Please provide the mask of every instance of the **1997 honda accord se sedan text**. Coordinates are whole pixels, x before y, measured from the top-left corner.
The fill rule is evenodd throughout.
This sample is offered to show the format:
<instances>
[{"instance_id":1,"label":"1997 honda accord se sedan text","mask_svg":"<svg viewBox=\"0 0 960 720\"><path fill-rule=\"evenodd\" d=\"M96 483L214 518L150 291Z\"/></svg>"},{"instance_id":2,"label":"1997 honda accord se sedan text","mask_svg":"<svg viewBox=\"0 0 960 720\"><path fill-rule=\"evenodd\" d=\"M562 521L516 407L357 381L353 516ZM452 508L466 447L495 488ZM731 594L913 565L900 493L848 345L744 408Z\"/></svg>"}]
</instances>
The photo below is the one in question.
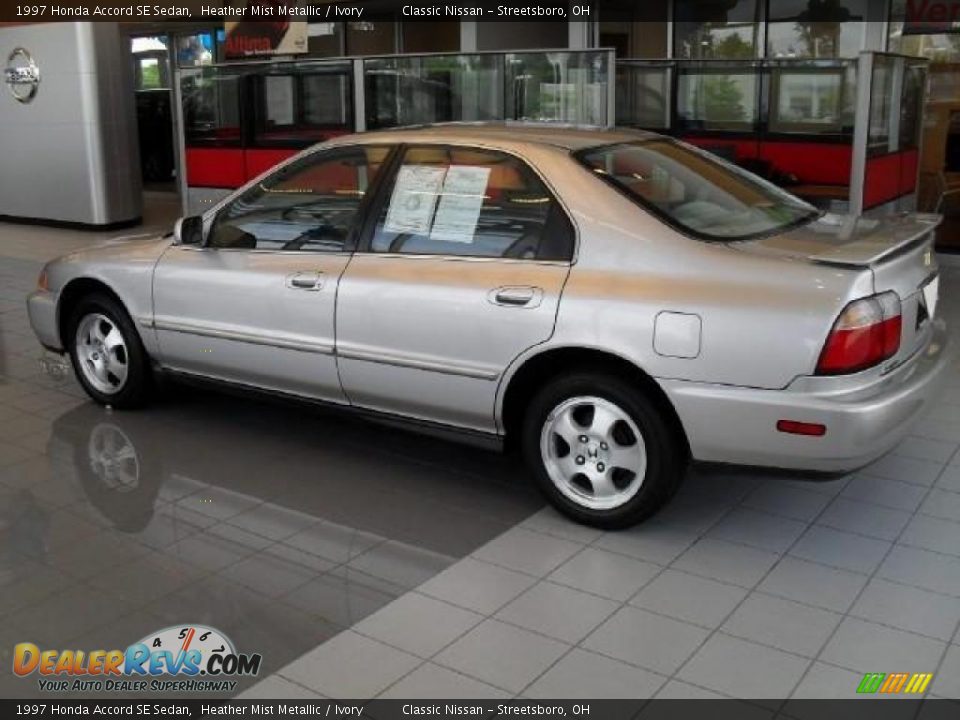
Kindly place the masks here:
<instances>
[{"instance_id":1,"label":"1997 honda accord se sedan text","mask_svg":"<svg viewBox=\"0 0 960 720\"><path fill-rule=\"evenodd\" d=\"M156 371L211 379L350 407L519 448L550 501L574 519L607 528L628 525L651 515L673 495L690 459L837 472L864 465L894 447L936 394L948 363L946 328L935 316L939 275L931 242L936 216L901 215L878 222L825 215L780 189L720 159L664 137L639 132L471 125L449 125L355 135L314 147L253 181L199 217L180 219L172 236L75 252L46 265L28 302L32 326L46 348L69 352L79 381L96 402L129 409L146 401Z\"/></svg>"}]
</instances>

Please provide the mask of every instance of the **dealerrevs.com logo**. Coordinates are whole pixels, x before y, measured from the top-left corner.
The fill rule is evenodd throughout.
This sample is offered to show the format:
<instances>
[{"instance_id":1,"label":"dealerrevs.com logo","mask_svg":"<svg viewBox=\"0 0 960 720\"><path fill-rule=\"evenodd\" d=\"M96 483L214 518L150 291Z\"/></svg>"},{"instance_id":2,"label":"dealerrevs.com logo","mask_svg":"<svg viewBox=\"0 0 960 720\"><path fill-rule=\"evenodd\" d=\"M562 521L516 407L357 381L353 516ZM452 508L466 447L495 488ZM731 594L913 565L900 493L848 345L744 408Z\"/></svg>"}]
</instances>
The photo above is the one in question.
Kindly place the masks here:
<instances>
[{"instance_id":1,"label":"dealerrevs.com logo","mask_svg":"<svg viewBox=\"0 0 960 720\"><path fill-rule=\"evenodd\" d=\"M238 654L233 644L224 634L212 628L200 625L170 626L152 634L122 650L70 650L42 649L35 644L27 642L17 644L14 649L13 670L15 676L25 678L37 675L39 690L53 692L91 691L126 692L196 691L201 692L233 691L238 681L231 678L258 675L262 658L260 654Z\"/></svg>"}]
</instances>

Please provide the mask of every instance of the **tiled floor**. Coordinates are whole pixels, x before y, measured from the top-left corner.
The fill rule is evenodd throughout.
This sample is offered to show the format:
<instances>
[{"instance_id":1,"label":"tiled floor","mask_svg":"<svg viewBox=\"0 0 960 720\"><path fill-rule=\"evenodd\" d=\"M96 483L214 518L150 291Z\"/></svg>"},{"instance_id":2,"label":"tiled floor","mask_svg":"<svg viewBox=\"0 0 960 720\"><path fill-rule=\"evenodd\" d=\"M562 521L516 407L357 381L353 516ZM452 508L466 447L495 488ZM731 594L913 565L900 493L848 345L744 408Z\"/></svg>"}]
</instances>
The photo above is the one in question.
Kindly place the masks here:
<instances>
[{"instance_id":1,"label":"tiled floor","mask_svg":"<svg viewBox=\"0 0 960 720\"><path fill-rule=\"evenodd\" d=\"M934 672L929 695L960 697L960 368L932 413L894 453L853 476L819 482L731 469L695 469L673 503L657 519L627 532L605 533L572 524L545 509L521 472L504 458L300 408L173 388L148 411L115 414L91 405L56 363L44 368L22 306L43 259L100 238L61 231L0 225L0 669L8 674L12 644L26 639L53 647L122 646L171 623L204 622L226 631L243 650L264 653L265 671L247 696L426 697L851 697L864 672ZM960 269L944 269L942 313L960 320ZM2 674L0 697L35 695L37 686Z\"/></svg>"}]
</instances>

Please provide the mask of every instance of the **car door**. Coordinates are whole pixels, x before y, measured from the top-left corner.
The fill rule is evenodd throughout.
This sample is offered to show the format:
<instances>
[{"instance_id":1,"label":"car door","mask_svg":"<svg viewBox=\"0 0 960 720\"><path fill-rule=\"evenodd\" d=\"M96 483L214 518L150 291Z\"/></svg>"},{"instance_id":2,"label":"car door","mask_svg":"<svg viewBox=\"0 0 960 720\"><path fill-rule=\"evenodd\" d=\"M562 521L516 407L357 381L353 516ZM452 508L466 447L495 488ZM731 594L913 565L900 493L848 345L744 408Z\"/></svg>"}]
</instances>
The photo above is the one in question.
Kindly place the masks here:
<instances>
[{"instance_id":1,"label":"car door","mask_svg":"<svg viewBox=\"0 0 960 720\"><path fill-rule=\"evenodd\" d=\"M337 286L356 241L364 201L391 149L381 146L356 146L319 151L285 166L229 201L211 220L203 246L174 245L162 256L154 274L154 324L163 364L173 369L336 402L345 402L336 367L334 321Z\"/></svg>"},{"instance_id":2,"label":"car door","mask_svg":"<svg viewBox=\"0 0 960 720\"><path fill-rule=\"evenodd\" d=\"M563 208L541 179L523 160L503 152L455 146L425 145L407 147L378 196L378 207L367 223L365 239L340 281L337 314L337 351L341 380L348 398L356 405L486 432L495 432L494 410L497 385L505 369L523 350L547 340L553 332L558 301L568 273L574 245L574 230Z\"/></svg>"}]
</instances>

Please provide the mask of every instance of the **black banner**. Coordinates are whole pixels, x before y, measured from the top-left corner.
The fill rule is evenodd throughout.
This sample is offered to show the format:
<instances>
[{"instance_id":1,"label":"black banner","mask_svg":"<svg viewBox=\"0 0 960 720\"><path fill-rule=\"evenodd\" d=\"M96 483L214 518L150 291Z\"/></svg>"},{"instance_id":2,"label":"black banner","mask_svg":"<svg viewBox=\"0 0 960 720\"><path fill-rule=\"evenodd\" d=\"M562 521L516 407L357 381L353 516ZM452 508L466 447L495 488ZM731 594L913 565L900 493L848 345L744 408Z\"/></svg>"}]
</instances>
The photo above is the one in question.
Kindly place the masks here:
<instances>
[{"instance_id":1,"label":"black banner","mask_svg":"<svg viewBox=\"0 0 960 720\"><path fill-rule=\"evenodd\" d=\"M557 700L454 700L356 700L350 701L308 700L127 700L73 700L52 697L34 700L0 700L0 716L8 720L15 718L124 717L200 718L367 718L371 720L461 720L467 717L482 717L498 720L577 718L584 720L760 720L779 718L803 720L955 720L960 714L960 701L940 699L912 700L889 698L846 700Z\"/></svg>"},{"instance_id":2,"label":"black banner","mask_svg":"<svg viewBox=\"0 0 960 720\"><path fill-rule=\"evenodd\" d=\"M295 2L269 0L173 0L39 0L35 2L12 0L0 3L0 21L15 22L99 21L132 22L152 22L214 20L228 22L252 22L256 23L366 21L381 19L401 20L405 22L455 20L491 22L506 21L566 22L572 20L593 21L596 10L593 0L574 2L567 0L453 0L445 3L428 0L299 0Z\"/></svg>"}]
</instances>

